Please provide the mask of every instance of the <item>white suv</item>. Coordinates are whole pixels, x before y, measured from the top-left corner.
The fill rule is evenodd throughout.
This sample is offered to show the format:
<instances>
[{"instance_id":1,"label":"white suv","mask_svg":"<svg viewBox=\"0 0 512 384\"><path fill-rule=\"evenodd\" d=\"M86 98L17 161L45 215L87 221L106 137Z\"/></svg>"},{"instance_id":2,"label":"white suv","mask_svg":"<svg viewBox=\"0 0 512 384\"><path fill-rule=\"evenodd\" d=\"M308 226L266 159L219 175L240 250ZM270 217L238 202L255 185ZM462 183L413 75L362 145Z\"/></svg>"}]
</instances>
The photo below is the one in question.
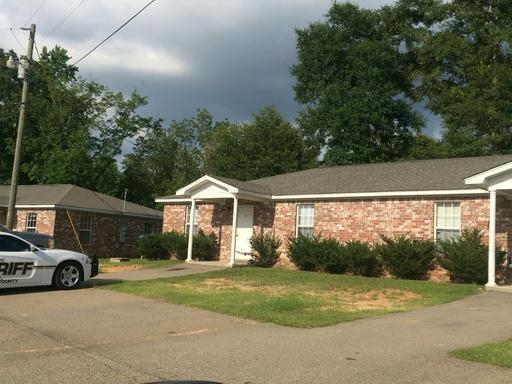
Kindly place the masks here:
<instances>
[{"instance_id":1,"label":"white suv","mask_svg":"<svg viewBox=\"0 0 512 384\"><path fill-rule=\"evenodd\" d=\"M42 249L11 233L0 232L0 288L6 288L51 285L58 289L73 289L78 287L82 281L86 281L98 274L98 260L96 256L90 257L84 254L68 250L52 249Z\"/></svg>"}]
</instances>

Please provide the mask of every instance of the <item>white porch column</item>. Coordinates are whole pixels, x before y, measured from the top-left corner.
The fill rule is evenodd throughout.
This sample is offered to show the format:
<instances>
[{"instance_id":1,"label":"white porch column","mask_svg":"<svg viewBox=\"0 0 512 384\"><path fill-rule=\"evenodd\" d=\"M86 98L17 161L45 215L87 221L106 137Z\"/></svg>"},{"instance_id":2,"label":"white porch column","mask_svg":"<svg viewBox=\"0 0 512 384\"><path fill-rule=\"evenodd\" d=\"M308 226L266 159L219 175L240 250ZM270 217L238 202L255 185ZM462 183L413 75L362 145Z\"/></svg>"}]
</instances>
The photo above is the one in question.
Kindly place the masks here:
<instances>
[{"instance_id":1,"label":"white porch column","mask_svg":"<svg viewBox=\"0 0 512 384\"><path fill-rule=\"evenodd\" d=\"M235 260L236 240L236 235L238 222L237 218L238 214L238 199L235 195L234 199L233 210L232 230L231 249L230 260L229 264L232 268L235 264Z\"/></svg>"},{"instance_id":2,"label":"white porch column","mask_svg":"<svg viewBox=\"0 0 512 384\"><path fill-rule=\"evenodd\" d=\"M192 201L189 216L189 227L188 240L187 257L186 262L188 262L192 261L193 238L194 227L195 217L195 207L196 203L195 199L192 199Z\"/></svg>"},{"instance_id":3,"label":"white porch column","mask_svg":"<svg viewBox=\"0 0 512 384\"><path fill-rule=\"evenodd\" d=\"M489 229L489 234L488 257L488 282L485 286L491 287L496 286L495 277L495 255L496 233L496 190L490 190L490 200Z\"/></svg>"}]
</instances>

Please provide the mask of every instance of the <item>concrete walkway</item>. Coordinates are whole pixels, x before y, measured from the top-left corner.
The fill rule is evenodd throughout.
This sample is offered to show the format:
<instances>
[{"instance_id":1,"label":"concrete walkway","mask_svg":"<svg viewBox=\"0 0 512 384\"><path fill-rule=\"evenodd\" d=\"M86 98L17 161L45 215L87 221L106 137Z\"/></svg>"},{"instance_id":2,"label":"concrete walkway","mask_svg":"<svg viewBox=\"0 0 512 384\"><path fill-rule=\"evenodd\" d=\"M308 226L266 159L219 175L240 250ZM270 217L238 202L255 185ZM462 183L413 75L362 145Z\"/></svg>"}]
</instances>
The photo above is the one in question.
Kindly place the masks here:
<instances>
[{"instance_id":1,"label":"concrete walkway","mask_svg":"<svg viewBox=\"0 0 512 384\"><path fill-rule=\"evenodd\" d=\"M152 279L173 277L208 272L228 268L225 262L188 262L186 263L156 268L128 271L101 273L87 283L87 286L95 286L110 283L114 281L129 280L148 280Z\"/></svg>"}]
</instances>

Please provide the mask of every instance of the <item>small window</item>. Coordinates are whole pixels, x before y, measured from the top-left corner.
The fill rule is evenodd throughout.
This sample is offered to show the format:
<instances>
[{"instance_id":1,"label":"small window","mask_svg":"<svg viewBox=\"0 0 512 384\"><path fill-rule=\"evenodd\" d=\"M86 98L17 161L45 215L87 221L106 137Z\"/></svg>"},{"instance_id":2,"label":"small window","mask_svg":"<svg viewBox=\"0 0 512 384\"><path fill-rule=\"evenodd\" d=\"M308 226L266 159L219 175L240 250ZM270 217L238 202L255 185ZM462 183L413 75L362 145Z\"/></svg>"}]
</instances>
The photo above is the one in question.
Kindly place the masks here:
<instances>
[{"instance_id":1,"label":"small window","mask_svg":"<svg viewBox=\"0 0 512 384\"><path fill-rule=\"evenodd\" d=\"M444 240L456 238L460 235L461 227L461 214L460 203L456 202L444 202L440 203L436 203L435 210L435 240Z\"/></svg>"},{"instance_id":2,"label":"small window","mask_svg":"<svg viewBox=\"0 0 512 384\"><path fill-rule=\"evenodd\" d=\"M314 224L314 204L301 204L297 205L297 209L296 232L297 236L302 235L310 238L313 236Z\"/></svg>"},{"instance_id":3,"label":"small window","mask_svg":"<svg viewBox=\"0 0 512 384\"><path fill-rule=\"evenodd\" d=\"M190 216L191 206L187 206L186 209L185 231L186 235L187 234L189 233L190 223ZM193 234L197 234L198 228L198 215L199 213L198 206L195 206L194 219L193 230Z\"/></svg>"},{"instance_id":4,"label":"small window","mask_svg":"<svg viewBox=\"0 0 512 384\"><path fill-rule=\"evenodd\" d=\"M92 236L91 237L92 227L92 217L90 216L84 215L80 217L79 238L82 245L90 245Z\"/></svg>"},{"instance_id":5,"label":"small window","mask_svg":"<svg viewBox=\"0 0 512 384\"><path fill-rule=\"evenodd\" d=\"M124 243L126 242L127 234L127 225L124 223L123 222L120 226L119 231L119 241L120 243Z\"/></svg>"},{"instance_id":6,"label":"small window","mask_svg":"<svg viewBox=\"0 0 512 384\"><path fill-rule=\"evenodd\" d=\"M26 217L26 222L25 231L28 232L36 232L37 225L36 227L37 221L37 213L28 213Z\"/></svg>"},{"instance_id":7,"label":"small window","mask_svg":"<svg viewBox=\"0 0 512 384\"><path fill-rule=\"evenodd\" d=\"M146 221L144 224L144 234L158 233L157 223L154 221Z\"/></svg>"}]
</instances>

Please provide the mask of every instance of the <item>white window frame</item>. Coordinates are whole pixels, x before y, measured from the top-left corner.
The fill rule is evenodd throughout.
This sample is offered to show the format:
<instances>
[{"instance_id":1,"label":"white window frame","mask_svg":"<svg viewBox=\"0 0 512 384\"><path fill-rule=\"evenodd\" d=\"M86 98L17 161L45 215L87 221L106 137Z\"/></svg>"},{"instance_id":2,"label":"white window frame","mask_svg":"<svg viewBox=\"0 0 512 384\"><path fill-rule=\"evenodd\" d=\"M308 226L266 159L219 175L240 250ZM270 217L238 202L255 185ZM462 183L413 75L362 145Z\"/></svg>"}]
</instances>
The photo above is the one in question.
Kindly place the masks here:
<instances>
[{"instance_id":1,"label":"white window frame","mask_svg":"<svg viewBox=\"0 0 512 384\"><path fill-rule=\"evenodd\" d=\"M92 236L93 220L92 216L88 215L82 215L80 218L79 235L80 243L83 245L90 245L92 241Z\"/></svg>"},{"instance_id":2,"label":"white window frame","mask_svg":"<svg viewBox=\"0 0 512 384\"><path fill-rule=\"evenodd\" d=\"M310 238L313 236L314 228L314 224L315 208L314 204L297 204L296 211L296 236L303 235Z\"/></svg>"},{"instance_id":3,"label":"white window frame","mask_svg":"<svg viewBox=\"0 0 512 384\"><path fill-rule=\"evenodd\" d=\"M25 229L26 232L37 232L37 213L33 212L29 212L26 216Z\"/></svg>"},{"instance_id":4,"label":"white window frame","mask_svg":"<svg viewBox=\"0 0 512 384\"><path fill-rule=\"evenodd\" d=\"M459 237L461 232L461 204L457 201L449 201L447 202L436 202L434 208L434 237L436 241L439 240L453 239Z\"/></svg>"},{"instance_id":5,"label":"white window frame","mask_svg":"<svg viewBox=\"0 0 512 384\"><path fill-rule=\"evenodd\" d=\"M187 235L189 233L190 223L190 214L191 206L186 206L185 220L185 224L184 231ZM193 233L194 235L198 233L198 222L199 212L199 208L196 204L195 209L194 216L194 220Z\"/></svg>"}]
</instances>

